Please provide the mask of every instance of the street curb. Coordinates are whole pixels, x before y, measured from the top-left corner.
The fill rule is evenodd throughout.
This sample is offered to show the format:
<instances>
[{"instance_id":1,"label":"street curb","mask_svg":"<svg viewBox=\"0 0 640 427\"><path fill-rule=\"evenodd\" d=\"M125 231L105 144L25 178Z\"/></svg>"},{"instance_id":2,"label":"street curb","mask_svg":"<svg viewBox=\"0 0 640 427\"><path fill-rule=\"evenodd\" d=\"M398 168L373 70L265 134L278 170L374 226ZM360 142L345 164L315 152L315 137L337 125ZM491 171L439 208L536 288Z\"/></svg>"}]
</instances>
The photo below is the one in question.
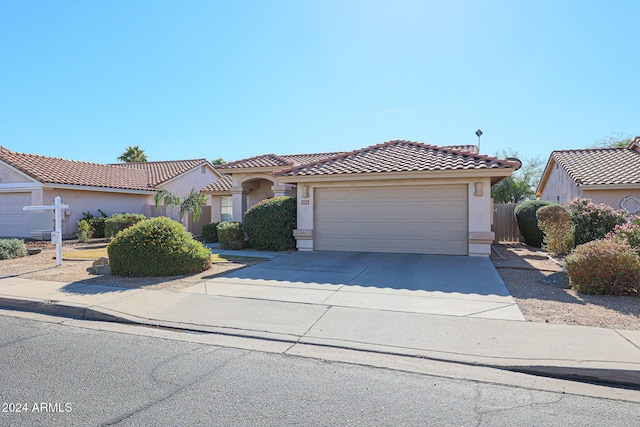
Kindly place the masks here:
<instances>
[{"instance_id":1,"label":"street curb","mask_svg":"<svg viewBox=\"0 0 640 427\"><path fill-rule=\"evenodd\" d=\"M545 377L636 390L640 390L640 372L633 370L586 368L579 368L564 366L525 365L502 365L472 361L456 360L430 356L406 349L385 350L380 346L373 344L368 348L347 345L343 343L337 344L304 339L300 336L224 327L210 326L155 320L113 311L99 307L89 307L51 300L40 300L0 297L0 308L4 309L45 314L77 319L166 328L179 331L208 333L248 339L254 339L285 343L307 345L386 355L428 360L471 366L484 367Z\"/></svg>"}]
</instances>

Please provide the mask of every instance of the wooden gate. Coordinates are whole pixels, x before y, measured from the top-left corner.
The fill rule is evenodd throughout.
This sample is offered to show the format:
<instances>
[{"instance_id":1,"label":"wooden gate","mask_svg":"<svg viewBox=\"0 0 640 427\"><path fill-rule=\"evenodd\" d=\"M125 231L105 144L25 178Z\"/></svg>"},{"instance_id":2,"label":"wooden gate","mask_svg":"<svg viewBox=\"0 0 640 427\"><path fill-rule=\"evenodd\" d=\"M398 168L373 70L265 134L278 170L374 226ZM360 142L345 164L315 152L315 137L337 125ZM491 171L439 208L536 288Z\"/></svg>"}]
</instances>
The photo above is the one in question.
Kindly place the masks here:
<instances>
[{"instance_id":1,"label":"wooden gate","mask_svg":"<svg viewBox=\"0 0 640 427\"><path fill-rule=\"evenodd\" d=\"M521 235L514 215L514 211L517 204L513 203L507 204L495 204L494 207L493 230L495 234L495 240L499 242L517 242L521 241Z\"/></svg>"}]
</instances>

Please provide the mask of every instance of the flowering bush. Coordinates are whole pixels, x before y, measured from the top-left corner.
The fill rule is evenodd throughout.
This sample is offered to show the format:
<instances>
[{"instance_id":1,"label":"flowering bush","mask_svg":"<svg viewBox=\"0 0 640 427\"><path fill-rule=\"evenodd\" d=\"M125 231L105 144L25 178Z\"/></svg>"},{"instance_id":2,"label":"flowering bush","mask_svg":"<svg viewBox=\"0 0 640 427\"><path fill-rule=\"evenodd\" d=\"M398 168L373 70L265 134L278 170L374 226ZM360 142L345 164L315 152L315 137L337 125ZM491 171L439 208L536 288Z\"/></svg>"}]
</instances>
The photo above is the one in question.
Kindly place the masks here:
<instances>
[{"instance_id":1,"label":"flowering bush","mask_svg":"<svg viewBox=\"0 0 640 427\"><path fill-rule=\"evenodd\" d=\"M638 295L640 291L640 257L632 250L628 244L615 240L597 240L578 246L571 255L565 257L565 265L572 288L578 292L588 294L607 294L620 295L625 294Z\"/></svg>"},{"instance_id":2,"label":"flowering bush","mask_svg":"<svg viewBox=\"0 0 640 427\"><path fill-rule=\"evenodd\" d=\"M589 199L576 199L570 204L569 209L572 221L575 227L575 244L578 245L600 239L604 239L607 234L613 231L616 226L624 224L627 219L627 212L622 210L617 211L605 204L595 204Z\"/></svg>"},{"instance_id":3,"label":"flowering bush","mask_svg":"<svg viewBox=\"0 0 640 427\"><path fill-rule=\"evenodd\" d=\"M573 248L574 231L568 210L559 204L552 204L554 205L545 206L539 209L536 213L538 223L538 227L542 230L544 236L543 243L543 248L548 251L558 256L566 256Z\"/></svg>"},{"instance_id":4,"label":"flowering bush","mask_svg":"<svg viewBox=\"0 0 640 427\"><path fill-rule=\"evenodd\" d=\"M211 266L211 252L199 242L195 241L190 233L186 231L183 225L166 217L156 217L136 224L119 232L107 248L110 267L113 274L117 275L138 277L157 276L169 276L196 273L206 270Z\"/></svg>"},{"instance_id":5,"label":"flowering bush","mask_svg":"<svg viewBox=\"0 0 640 427\"><path fill-rule=\"evenodd\" d=\"M613 231L606 236L607 239L618 239L626 243L640 255L640 217L632 217L624 224L616 226Z\"/></svg>"}]
</instances>

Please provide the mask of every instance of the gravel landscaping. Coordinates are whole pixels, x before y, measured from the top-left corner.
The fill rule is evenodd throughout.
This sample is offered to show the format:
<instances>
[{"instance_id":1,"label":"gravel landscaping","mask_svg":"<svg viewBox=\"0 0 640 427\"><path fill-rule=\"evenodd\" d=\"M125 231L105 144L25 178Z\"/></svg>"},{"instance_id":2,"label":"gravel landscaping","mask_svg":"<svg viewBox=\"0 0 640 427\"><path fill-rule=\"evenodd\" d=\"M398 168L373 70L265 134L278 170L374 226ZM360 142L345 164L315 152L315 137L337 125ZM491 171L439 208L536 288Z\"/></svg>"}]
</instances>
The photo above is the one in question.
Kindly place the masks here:
<instances>
[{"instance_id":1,"label":"gravel landscaping","mask_svg":"<svg viewBox=\"0 0 640 427\"><path fill-rule=\"evenodd\" d=\"M563 287L568 282L563 278L561 262L548 256L544 251L521 244L509 244L493 245L491 260L520 309L528 321L590 326L634 330L640 330L640 297L628 296L584 295Z\"/></svg>"}]
</instances>

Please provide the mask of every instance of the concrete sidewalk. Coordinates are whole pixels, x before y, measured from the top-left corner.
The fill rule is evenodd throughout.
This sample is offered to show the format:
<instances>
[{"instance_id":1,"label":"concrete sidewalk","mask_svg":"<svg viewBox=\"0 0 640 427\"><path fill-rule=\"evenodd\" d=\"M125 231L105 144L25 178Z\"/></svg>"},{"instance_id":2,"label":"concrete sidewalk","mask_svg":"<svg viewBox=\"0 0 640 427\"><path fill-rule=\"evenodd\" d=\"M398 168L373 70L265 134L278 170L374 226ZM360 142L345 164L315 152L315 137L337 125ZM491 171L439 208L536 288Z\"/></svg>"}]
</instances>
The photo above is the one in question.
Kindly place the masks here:
<instances>
[{"instance_id":1,"label":"concrete sidewalk","mask_svg":"<svg viewBox=\"0 0 640 427\"><path fill-rule=\"evenodd\" d=\"M640 388L640 331L613 330L600 328L536 323L510 320L456 316L333 305L328 303L289 301L206 294L198 287L179 292L171 291L116 288L103 286L31 280L16 278L0 278L0 308L41 312L78 318L126 322L270 340L293 345L301 344L423 358L482 366L500 367L516 371Z\"/></svg>"}]
</instances>

